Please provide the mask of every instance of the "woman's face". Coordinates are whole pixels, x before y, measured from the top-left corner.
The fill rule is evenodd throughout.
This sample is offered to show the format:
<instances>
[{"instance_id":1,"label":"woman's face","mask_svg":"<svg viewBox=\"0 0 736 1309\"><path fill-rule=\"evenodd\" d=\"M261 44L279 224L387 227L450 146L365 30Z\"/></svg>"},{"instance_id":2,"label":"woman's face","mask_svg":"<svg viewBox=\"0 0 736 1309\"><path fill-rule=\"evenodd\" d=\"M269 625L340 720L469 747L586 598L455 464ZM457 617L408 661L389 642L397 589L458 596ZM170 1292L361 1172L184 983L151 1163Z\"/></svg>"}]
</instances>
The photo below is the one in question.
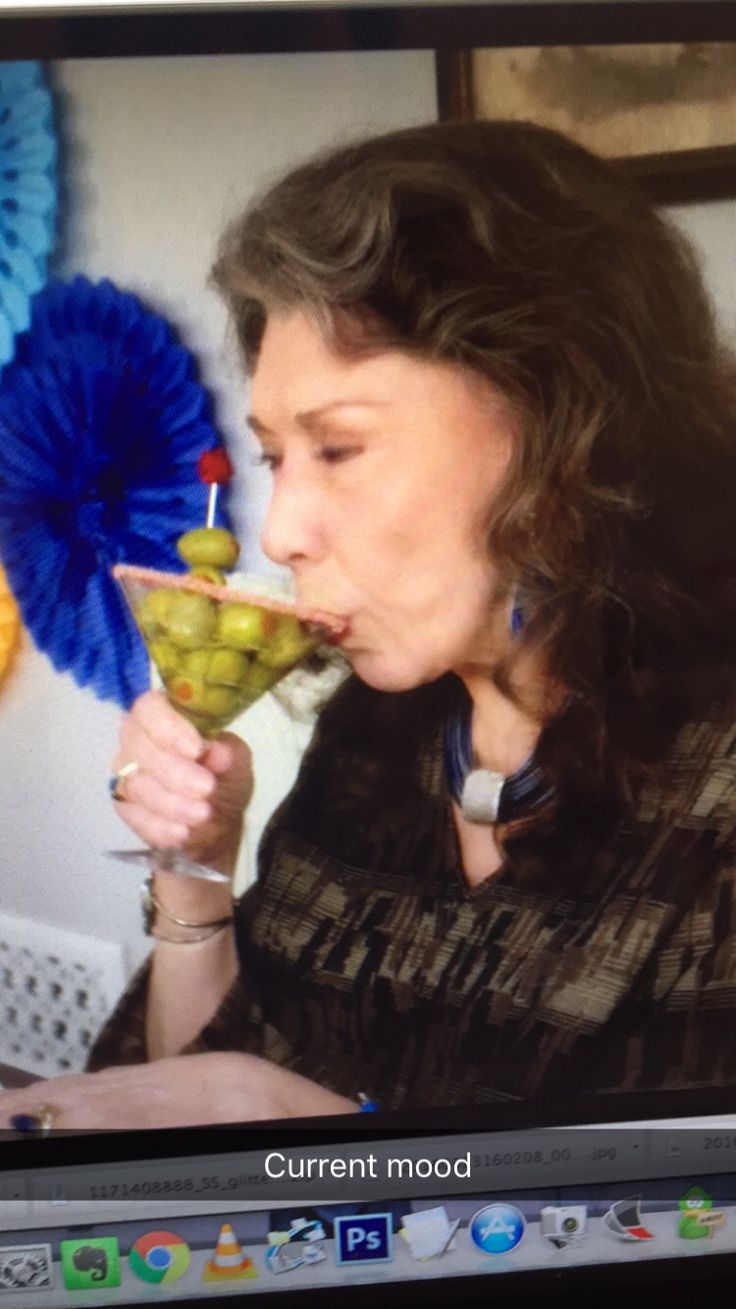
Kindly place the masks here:
<instances>
[{"instance_id":1,"label":"woman's face","mask_svg":"<svg viewBox=\"0 0 736 1309\"><path fill-rule=\"evenodd\" d=\"M266 555L292 571L300 601L346 617L349 627L342 645L358 677L377 689L401 691L435 679L443 673L492 664L503 651L507 616L489 610L495 575L483 543L488 511L507 468L514 433L502 403L478 377L458 365L420 361L393 350L355 361L333 353L317 326L301 311L269 318L251 388L251 426L273 471L273 492L261 540Z\"/></svg>"}]
</instances>

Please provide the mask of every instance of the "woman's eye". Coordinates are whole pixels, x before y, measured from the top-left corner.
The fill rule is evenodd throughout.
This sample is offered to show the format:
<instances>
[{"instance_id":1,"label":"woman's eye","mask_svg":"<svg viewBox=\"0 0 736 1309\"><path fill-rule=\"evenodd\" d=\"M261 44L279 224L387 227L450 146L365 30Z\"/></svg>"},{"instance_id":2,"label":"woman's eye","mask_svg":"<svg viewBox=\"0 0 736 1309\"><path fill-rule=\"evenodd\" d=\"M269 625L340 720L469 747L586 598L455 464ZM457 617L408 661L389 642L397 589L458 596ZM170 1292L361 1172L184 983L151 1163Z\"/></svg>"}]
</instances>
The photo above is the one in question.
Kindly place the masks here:
<instances>
[{"instance_id":1,"label":"woman's eye","mask_svg":"<svg viewBox=\"0 0 736 1309\"><path fill-rule=\"evenodd\" d=\"M360 453L361 447L354 445L333 445L329 446L322 446L319 450L319 458L324 462L331 464L342 463Z\"/></svg>"},{"instance_id":2,"label":"woman's eye","mask_svg":"<svg viewBox=\"0 0 736 1309\"><path fill-rule=\"evenodd\" d=\"M281 461L281 456L275 453L264 451L255 456L255 463L260 466L266 466L273 472L279 465Z\"/></svg>"},{"instance_id":3,"label":"woman's eye","mask_svg":"<svg viewBox=\"0 0 736 1309\"><path fill-rule=\"evenodd\" d=\"M319 446L316 450L316 457L321 461L329 465L339 464L348 460L360 453L362 448L358 445L336 444ZM283 455L274 451L263 450L255 458L255 463L260 466L266 466L272 472L276 471L281 465L283 461Z\"/></svg>"}]
</instances>

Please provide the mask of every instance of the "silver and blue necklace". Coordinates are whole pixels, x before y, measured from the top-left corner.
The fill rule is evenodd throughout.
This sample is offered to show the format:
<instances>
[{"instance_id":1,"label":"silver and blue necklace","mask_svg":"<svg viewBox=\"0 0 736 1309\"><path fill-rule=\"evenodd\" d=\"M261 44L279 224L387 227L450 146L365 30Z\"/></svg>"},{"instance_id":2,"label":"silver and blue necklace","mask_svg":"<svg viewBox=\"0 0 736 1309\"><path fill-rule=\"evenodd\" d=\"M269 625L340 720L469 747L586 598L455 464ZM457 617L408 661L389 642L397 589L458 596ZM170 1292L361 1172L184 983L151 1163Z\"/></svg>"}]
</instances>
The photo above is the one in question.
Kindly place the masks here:
<instances>
[{"instance_id":1,"label":"silver and blue necklace","mask_svg":"<svg viewBox=\"0 0 736 1309\"><path fill-rule=\"evenodd\" d=\"M472 702L468 696L460 709L450 716L446 724L444 739L444 761L449 790L459 806L463 815L469 822L490 825L504 824L529 815L551 799L555 790L545 780L532 753L517 771L509 776L476 766L472 744Z\"/></svg>"}]
</instances>

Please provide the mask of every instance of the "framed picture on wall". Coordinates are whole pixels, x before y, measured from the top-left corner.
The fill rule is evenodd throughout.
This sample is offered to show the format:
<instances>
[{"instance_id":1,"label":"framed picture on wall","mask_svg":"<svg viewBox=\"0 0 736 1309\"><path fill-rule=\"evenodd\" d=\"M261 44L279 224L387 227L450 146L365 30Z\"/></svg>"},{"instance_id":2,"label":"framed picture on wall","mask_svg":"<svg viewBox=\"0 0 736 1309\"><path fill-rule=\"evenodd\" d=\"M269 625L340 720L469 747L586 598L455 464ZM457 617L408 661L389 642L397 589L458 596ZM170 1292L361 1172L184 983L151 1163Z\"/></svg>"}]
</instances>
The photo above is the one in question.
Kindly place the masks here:
<instances>
[{"instance_id":1,"label":"framed picture on wall","mask_svg":"<svg viewBox=\"0 0 736 1309\"><path fill-rule=\"evenodd\" d=\"M531 120L568 134L598 154L618 160L661 204L736 197L736 42L551 46L464 49L437 55L439 113L441 118Z\"/></svg>"}]
</instances>

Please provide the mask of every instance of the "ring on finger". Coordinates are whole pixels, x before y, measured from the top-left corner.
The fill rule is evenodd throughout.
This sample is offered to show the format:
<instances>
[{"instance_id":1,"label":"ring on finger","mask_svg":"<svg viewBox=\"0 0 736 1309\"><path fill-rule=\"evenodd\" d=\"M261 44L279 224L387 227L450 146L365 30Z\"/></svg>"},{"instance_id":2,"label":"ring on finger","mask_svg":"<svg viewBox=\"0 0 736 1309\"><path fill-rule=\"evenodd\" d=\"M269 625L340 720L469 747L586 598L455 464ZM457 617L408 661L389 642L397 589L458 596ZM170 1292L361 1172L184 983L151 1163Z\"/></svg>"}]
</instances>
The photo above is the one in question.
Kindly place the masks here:
<instances>
[{"instance_id":1,"label":"ring on finger","mask_svg":"<svg viewBox=\"0 0 736 1309\"><path fill-rule=\"evenodd\" d=\"M13 1130L24 1135L39 1135L44 1136L49 1135L58 1116L58 1110L54 1107L44 1103L33 1113L20 1113L13 1115L10 1119L10 1125Z\"/></svg>"},{"instance_id":2,"label":"ring on finger","mask_svg":"<svg viewBox=\"0 0 736 1309\"><path fill-rule=\"evenodd\" d=\"M140 766L137 762L132 761L120 767L112 774L108 780L108 790L111 797L115 802L122 803L127 802L128 798L121 789L121 784L128 778L132 776L138 771Z\"/></svg>"}]
</instances>

